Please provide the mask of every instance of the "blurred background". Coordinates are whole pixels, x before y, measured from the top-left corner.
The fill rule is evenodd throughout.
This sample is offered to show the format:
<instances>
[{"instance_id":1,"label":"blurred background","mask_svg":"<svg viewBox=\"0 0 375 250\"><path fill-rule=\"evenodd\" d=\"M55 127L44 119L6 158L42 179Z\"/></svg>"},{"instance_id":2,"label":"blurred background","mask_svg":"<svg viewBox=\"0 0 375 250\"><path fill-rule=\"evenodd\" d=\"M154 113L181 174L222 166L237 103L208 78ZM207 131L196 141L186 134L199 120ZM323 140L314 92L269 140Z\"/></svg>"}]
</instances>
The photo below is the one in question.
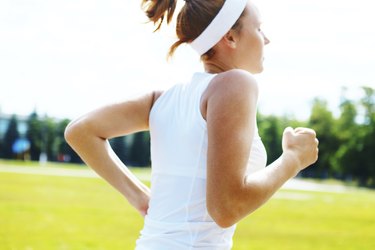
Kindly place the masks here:
<instances>
[{"instance_id":1,"label":"blurred background","mask_svg":"<svg viewBox=\"0 0 375 250\"><path fill-rule=\"evenodd\" d=\"M163 27L162 32L153 33L154 26L148 23L140 7L140 1L91 1L85 0L57 2L43 0L13 1L5 0L0 2L0 121L1 157L6 158L79 162L79 160L64 142L62 135L68 121L102 105L121 100L156 89L166 89L174 84L188 81L193 72L203 70L198 57L189 46L182 46L171 61L166 60L167 50L175 39L172 25ZM256 2L262 14L263 30L272 42L266 47L265 71L257 76L261 90L259 102L259 123L261 134L269 152L269 161L273 161L279 154L281 134L284 127L294 123L309 126L317 130L321 143L321 156L316 168L312 168L308 176L321 178L332 177L351 180L356 179L364 185L374 186L375 167L371 155L374 151L375 30L372 26L375 20L372 14L373 2L366 0L360 0L354 3L346 0L276 1L265 0ZM138 153L133 144L144 145L137 140L149 141L148 133L113 142L124 159L136 165L149 165L149 152Z\"/></svg>"},{"instance_id":2,"label":"blurred background","mask_svg":"<svg viewBox=\"0 0 375 250\"><path fill-rule=\"evenodd\" d=\"M6 180L12 181L9 185L21 182L15 176L5 175L10 168L17 166L30 167L60 167L85 168L80 159L64 141L63 132L69 121L95 108L157 89L164 90L175 84L188 81L193 72L203 71L199 58L189 46L181 46L170 61L165 60L169 47L175 40L173 25L163 27L161 32L153 33L154 27L148 23L140 7L140 1L118 0L76 0L58 1L36 0L0 0L0 159L0 218L0 224L9 225L0 230L0 249L109 249L97 243L75 246L57 244L36 248L32 244L15 247L11 232L12 224L8 218L17 217L6 206L13 206L13 211L18 211L20 206L11 202L3 190L11 189ZM265 49L264 72L255 76L259 83L258 123L259 131L268 152L268 163L273 161L281 154L281 135L286 126L307 126L316 130L320 141L320 153L318 162L301 173L299 177L316 183L321 181L338 183L342 186L370 190L375 187L375 56L374 2L368 0L308 0L304 1L290 0L279 1L261 0L256 1L262 15L262 29L271 42ZM111 140L111 144L121 159L128 165L134 167L146 167L146 174L150 165L149 138L148 131ZM354 220L357 224L341 228L348 230L361 227L361 234L370 239L366 244L358 238L358 244L350 248L344 239L325 247L321 246L315 249L343 249L374 249L375 217L369 214L364 218ZM374 191L368 191L367 202L362 199L352 203L354 211L363 205L363 215L375 207ZM331 199L343 206L348 206L346 202L327 196L323 200ZM310 249L302 244L294 247L277 249ZM355 218L345 212L343 218ZM339 227L329 233L341 232ZM237 249L248 249L245 244ZM50 217L44 225L50 225ZM314 238L308 241L313 246ZM363 197L356 193L352 197ZM341 239L349 236L343 233ZM84 242L81 237L77 242Z\"/></svg>"}]
</instances>

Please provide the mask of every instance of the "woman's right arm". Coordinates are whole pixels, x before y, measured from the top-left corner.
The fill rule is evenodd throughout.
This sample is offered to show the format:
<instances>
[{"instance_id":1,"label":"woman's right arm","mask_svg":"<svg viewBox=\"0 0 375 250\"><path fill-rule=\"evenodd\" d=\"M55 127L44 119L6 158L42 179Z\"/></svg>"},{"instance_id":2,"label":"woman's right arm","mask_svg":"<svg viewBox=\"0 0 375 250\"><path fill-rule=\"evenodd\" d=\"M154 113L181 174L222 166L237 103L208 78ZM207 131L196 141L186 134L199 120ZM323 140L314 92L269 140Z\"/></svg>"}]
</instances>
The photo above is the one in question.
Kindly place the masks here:
<instances>
[{"instance_id":1,"label":"woman's right arm","mask_svg":"<svg viewBox=\"0 0 375 250\"><path fill-rule=\"evenodd\" d=\"M209 87L208 93L211 89L207 102L206 118L208 133L207 187L207 208L211 216L220 227L229 227L257 209L270 199L275 192L288 180L296 175L300 171L316 161L318 153L318 142L314 131L306 128L299 128L295 129L289 128L285 129L283 136L283 153L280 158L266 168L246 177L246 170L255 129L256 107L258 91L257 83L251 75L240 71L231 71L215 78Z\"/></svg>"},{"instance_id":2,"label":"woman's right arm","mask_svg":"<svg viewBox=\"0 0 375 250\"><path fill-rule=\"evenodd\" d=\"M74 149L85 163L117 190L144 216L147 212L150 193L150 189L138 179L132 173L117 156L112 149L108 141L112 138L137 132L147 130L149 125L149 114L155 100L160 96L161 92L153 92L140 97L105 106L91 112L71 122L67 127L65 131L65 137L70 146Z\"/></svg>"}]
</instances>

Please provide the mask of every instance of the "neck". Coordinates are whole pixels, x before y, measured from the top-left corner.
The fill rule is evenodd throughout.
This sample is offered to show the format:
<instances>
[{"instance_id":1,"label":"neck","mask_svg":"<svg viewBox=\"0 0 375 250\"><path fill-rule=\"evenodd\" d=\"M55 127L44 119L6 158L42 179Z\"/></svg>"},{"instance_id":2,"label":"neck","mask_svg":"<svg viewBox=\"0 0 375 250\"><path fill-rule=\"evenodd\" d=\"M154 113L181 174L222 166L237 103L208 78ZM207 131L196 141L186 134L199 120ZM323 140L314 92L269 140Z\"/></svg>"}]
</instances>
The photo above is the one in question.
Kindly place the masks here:
<instances>
[{"instance_id":1,"label":"neck","mask_svg":"<svg viewBox=\"0 0 375 250\"><path fill-rule=\"evenodd\" d=\"M235 68L237 67L227 65L227 64L220 62L214 62L209 60L204 62L204 68L207 73L214 73L212 74L221 73Z\"/></svg>"}]
</instances>

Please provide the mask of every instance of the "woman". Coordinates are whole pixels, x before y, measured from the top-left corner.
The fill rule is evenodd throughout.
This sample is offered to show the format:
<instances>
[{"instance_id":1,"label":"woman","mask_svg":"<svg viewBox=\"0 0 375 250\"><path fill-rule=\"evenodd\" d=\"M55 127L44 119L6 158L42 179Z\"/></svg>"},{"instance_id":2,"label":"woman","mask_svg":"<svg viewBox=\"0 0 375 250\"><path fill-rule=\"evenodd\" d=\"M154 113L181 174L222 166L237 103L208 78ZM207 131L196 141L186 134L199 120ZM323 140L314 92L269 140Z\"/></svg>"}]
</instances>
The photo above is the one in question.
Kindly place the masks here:
<instances>
[{"instance_id":1,"label":"woman","mask_svg":"<svg viewBox=\"0 0 375 250\"><path fill-rule=\"evenodd\" d=\"M230 249L236 223L260 207L289 179L317 160L318 142L314 131L307 128L286 128L283 134L282 143L283 152L280 158L266 168L266 152L257 131L256 114L258 86L252 74L259 73L263 70L263 47L270 42L260 29L259 13L253 3L246 0L214 0L210 1L188 0L178 14L176 31L179 39L171 48L170 56L180 44L189 43L201 57L206 72L195 73L188 84L177 85L164 92L153 92L136 99L104 107L85 115L69 124L66 130L66 139L85 162L114 187L145 217L145 224L137 243L136 250L195 249ZM109 146L107 139L150 129L151 139L152 171L151 190L136 178L117 157ZM165 18L170 21L176 6L176 1L170 0L151 1L143 0L146 14L159 28Z\"/></svg>"}]
</instances>

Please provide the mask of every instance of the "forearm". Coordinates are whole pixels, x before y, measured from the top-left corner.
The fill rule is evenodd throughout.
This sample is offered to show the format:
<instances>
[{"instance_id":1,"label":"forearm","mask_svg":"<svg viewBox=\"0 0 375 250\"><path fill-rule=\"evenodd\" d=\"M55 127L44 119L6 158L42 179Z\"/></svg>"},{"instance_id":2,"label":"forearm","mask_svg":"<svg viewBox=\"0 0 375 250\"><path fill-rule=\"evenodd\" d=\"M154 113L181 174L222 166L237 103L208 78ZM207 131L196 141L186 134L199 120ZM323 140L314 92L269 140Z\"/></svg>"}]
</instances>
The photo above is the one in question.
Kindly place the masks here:
<instances>
[{"instance_id":1,"label":"forearm","mask_svg":"<svg viewBox=\"0 0 375 250\"><path fill-rule=\"evenodd\" d=\"M246 164L245 160L249 158L248 154L242 152L248 152L247 144L238 139L234 141L236 146L228 147L231 149L237 148L242 149L229 152L217 150L208 160L211 165L208 165L207 198L207 209L213 219L222 227L229 227L257 209L270 199L272 196L286 181L295 176L302 170L314 163L318 157L318 146L319 142L316 137L315 131L307 128L299 128L293 129L289 127L284 130L282 143L283 153L276 161L266 168L248 176L244 176L246 171ZM217 157L222 157L218 162ZM215 143L211 146L215 149ZM229 138L224 141L231 141Z\"/></svg>"},{"instance_id":2,"label":"forearm","mask_svg":"<svg viewBox=\"0 0 375 250\"><path fill-rule=\"evenodd\" d=\"M295 165L298 164L292 154L285 153L266 168L255 173L245 177L243 185L233 197L232 208L233 213L232 224L237 222L260 207L270 199L274 194L277 191L281 188L284 183L297 174Z\"/></svg>"},{"instance_id":3,"label":"forearm","mask_svg":"<svg viewBox=\"0 0 375 250\"><path fill-rule=\"evenodd\" d=\"M297 128L293 130L293 129L289 127L284 130L283 137L283 153L279 159L263 170L246 177L243 185L239 191L236 200L238 211L233 218L237 221L258 208L271 198L274 193L289 179L296 176L298 172L316 162L318 155L318 147L319 141L317 140L315 131L307 128Z\"/></svg>"},{"instance_id":4,"label":"forearm","mask_svg":"<svg viewBox=\"0 0 375 250\"><path fill-rule=\"evenodd\" d=\"M74 150L78 153L82 160L96 172L100 176L116 189L134 206L139 209L140 204L148 203L149 192L149 188L136 178L131 172L121 161L113 151L107 140L90 135L86 135L83 133L67 136L67 140Z\"/></svg>"}]
</instances>

